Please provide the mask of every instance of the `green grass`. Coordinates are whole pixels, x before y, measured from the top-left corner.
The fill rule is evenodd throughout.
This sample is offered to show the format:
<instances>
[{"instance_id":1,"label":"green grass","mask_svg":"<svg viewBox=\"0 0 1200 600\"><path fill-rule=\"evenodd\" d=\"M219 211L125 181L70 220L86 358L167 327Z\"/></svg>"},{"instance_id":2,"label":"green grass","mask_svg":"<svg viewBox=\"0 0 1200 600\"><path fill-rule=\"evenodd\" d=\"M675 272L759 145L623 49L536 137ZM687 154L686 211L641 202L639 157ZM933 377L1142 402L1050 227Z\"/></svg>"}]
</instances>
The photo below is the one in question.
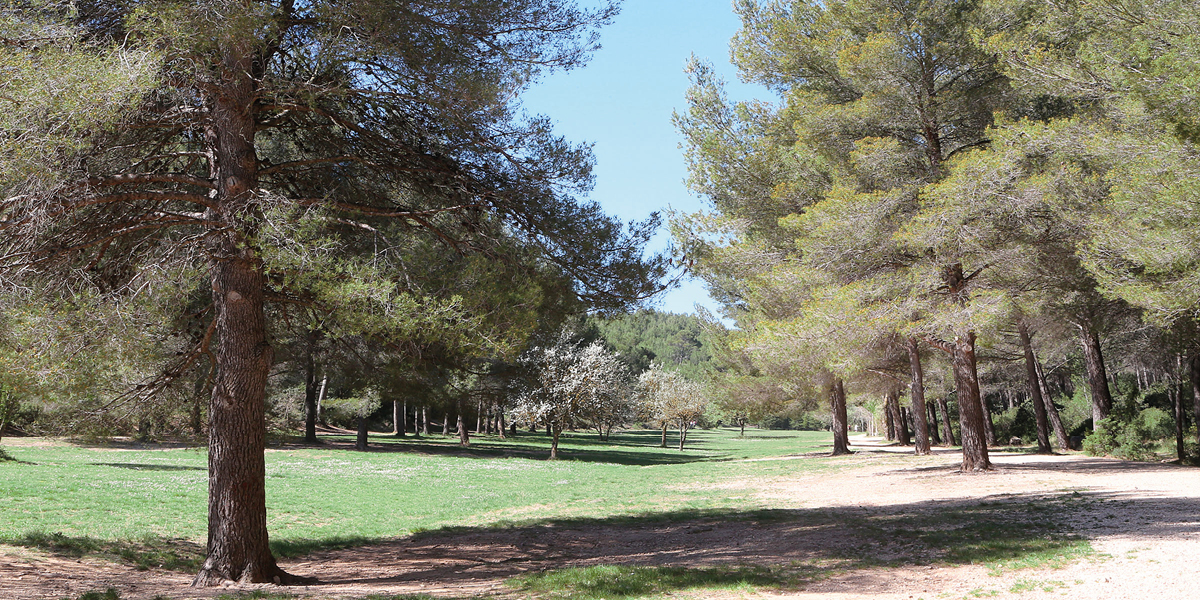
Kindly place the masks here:
<instances>
[{"instance_id":1,"label":"green grass","mask_svg":"<svg viewBox=\"0 0 1200 600\"><path fill-rule=\"evenodd\" d=\"M548 442L543 435L522 433L514 439L477 438L471 448L461 449L454 438L373 436L373 451L367 453L285 445L267 452L268 524L276 552L288 557L322 548L358 545L444 527L508 526L546 519L607 518L679 511L759 509L758 501L706 488L729 477L731 461L819 451L828 445L828 433L755 431L740 439L732 430L691 432L687 451L657 448L658 432L613 433L611 442L600 442L587 433L563 434L563 460L547 462ZM180 540L202 545L206 537L207 456L205 449L59 446L9 448L15 461L3 463L0 481L0 541L33 546L28 536L58 534L84 548L117 541ZM771 460L736 463L736 473L745 477L768 477L839 468L836 462L821 460Z\"/></svg>"},{"instance_id":2,"label":"green grass","mask_svg":"<svg viewBox=\"0 0 1200 600\"><path fill-rule=\"evenodd\" d=\"M814 570L792 567L739 566L703 568L612 566L565 569L515 577L505 583L527 596L552 600L619 600L663 595L672 592L696 589L752 591L761 587L779 588L792 587L803 581L810 581L818 575Z\"/></svg>"},{"instance_id":3,"label":"green grass","mask_svg":"<svg viewBox=\"0 0 1200 600\"><path fill-rule=\"evenodd\" d=\"M782 509L735 482L759 486L774 479L833 472L868 462L909 467L924 460L907 455L866 454L836 459L813 454L828 451L831 439L826 433L751 431L743 438L728 429L692 432L687 451L658 447L658 431L628 431L603 442L590 433L565 434L561 446L563 460L547 461L548 441L544 435L524 433L507 440L478 437L469 449L458 446L456 438L374 436L370 453L283 443L266 454L268 514L273 550L282 557L299 556L323 549L360 546L410 535L448 535L500 528L514 529L514 535L535 534L547 525L641 528L650 523L726 523L841 528L852 543L832 547L803 562L691 568L671 566L610 566L550 571L520 576L509 583L524 596L551 599L639 598L700 589L792 588L831 574L867 568L933 564L982 564L993 573L1032 568L1052 568L1095 554L1088 543L1058 528L1059 516L1083 509L1093 500L1079 494L985 502L971 501L928 503L916 498L912 505L872 508ZM129 444L105 446L58 445L8 448L13 459L0 464L0 541L74 557L94 555L123 561L138 567L196 571L202 561L206 510L206 451L193 448L152 449ZM284 600L288 595L268 595L260 598ZM373 600L420 600L417 596Z\"/></svg>"}]
</instances>

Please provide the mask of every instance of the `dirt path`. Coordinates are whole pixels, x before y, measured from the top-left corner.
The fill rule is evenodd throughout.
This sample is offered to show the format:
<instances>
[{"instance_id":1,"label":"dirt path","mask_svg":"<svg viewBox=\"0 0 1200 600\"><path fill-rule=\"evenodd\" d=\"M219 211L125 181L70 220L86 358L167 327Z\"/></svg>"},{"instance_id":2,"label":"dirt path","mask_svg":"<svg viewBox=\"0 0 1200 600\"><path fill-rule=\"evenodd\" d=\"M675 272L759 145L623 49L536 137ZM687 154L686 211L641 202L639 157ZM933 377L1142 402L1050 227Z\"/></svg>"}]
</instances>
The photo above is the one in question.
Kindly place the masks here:
<instances>
[{"instance_id":1,"label":"dirt path","mask_svg":"<svg viewBox=\"0 0 1200 600\"><path fill-rule=\"evenodd\" d=\"M775 567L789 573L789 584L768 593L673 591L681 597L879 599L991 598L1164 599L1191 597L1200 586L1200 469L1079 456L993 455L997 471L976 476L956 473L958 454L944 452L926 458L900 457L856 439L857 455L844 460L854 465L836 474L725 482L718 489L760 498L772 510L742 513L719 519L674 515L652 522L630 520L427 535L375 546L317 553L283 564L288 571L318 577L324 584L285 592L324 598L425 593L446 598L485 595L519 596L501 583L512 575L575 566L606 565L669 566L753 572L753 566ZM102 560L61 558L26 549L0 546L0 599L74 598L84 591L116 587L123 599L207 597L231 590L192 590L188 574L137 570ZM944 547L916 542L917 533L966 531L981 523L1001 524L992 534L1033 545L1051 521L1060 532L1088 539L1096 552L1059 568L1007 569L992 575L986 567L948 559L946 552L970 553L979 540L949 541Z\"/></svg>"}]
</instances>

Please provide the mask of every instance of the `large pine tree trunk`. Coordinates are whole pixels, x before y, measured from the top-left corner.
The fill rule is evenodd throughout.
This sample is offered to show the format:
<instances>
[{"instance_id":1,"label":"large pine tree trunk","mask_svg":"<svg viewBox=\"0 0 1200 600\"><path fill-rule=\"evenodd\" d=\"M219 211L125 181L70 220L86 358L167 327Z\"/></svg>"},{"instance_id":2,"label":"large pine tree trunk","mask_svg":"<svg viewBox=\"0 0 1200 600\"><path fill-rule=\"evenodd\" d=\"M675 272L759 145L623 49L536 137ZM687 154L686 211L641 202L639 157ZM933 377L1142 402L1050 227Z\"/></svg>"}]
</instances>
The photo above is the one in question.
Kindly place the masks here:
<instances>
[{"instance_id":1,"label":"large pine tree trunk","mask_svg":"<svg viewBox=\"0 0 1200 600\"><path fill-rule=\"evenodd\" d=\"M897 426L898 422L891 402L890 396L885 395L885 401L884 408L886 427L886 439L889 441L895 441L897 438Z\"/></svg>"},{"instance_id":2,"label":"large pine tree trunk","mask_svg":"<svg viewBox=\"0 0 1200 600\"><path fill-rule=\"evenodd\" d=\"M223 222L228 228L207 239L218 344L216 351L217 374L210 404L208 541L206 561L192 585L213 586L228 581L292 583L293 579L278 567L269 548L265 500L265 390L274 355L268 340L264 306L265 279L262 262L250 243L255 232L257 160L254 144L256 126L253 108L256 84L251 76L253 50L233 43L222 58L220 90L210 96L211 112L205 138L211 154L210 165L216 186L214 208L208 210L208 218Z\"/></svg>"},{"instance_id":3,"label":"large pine tree trunk","mask_svg":"<svg viewBox=\"0 0 1200 600\"><path fill-rule=\"evenodd\" d=\"M979 391L974 344L975 338L974 331L968 334L955 340L951 347L951 361L956 383L960 416L961 443L963 452L962 472L977 472L991 469L986 442L983 409Z\"/></svg>"},{"instance_id":4,"label":"large pine tree trunk","mask_svg":"<svg viewBox=\"0 0 1200 600\"><path fill-rule=\"evenodd\" d=\"M833 456L850 454L848 439L848 423L846 401L843 382L841 378L835 378L830 386L830 397L832 417L832 427L834 440L832 454Z\"/></svg>"},{"instance_id":5,"label":"large pine tree trunk","mask_svg":"<svg viewBox=\"0 0 1200 600\"><path fill-rule=\"evenodd\" d=\"M918 340L910 337L907 341L907 349L909 357L911 376L910 392L911 396L915 439L915 455L927 455L931 453L929 438L929 424L927 420L927 410L924 396L923 373L920 356Z\"/></svg>"},{"instance_id":6,"label":"large pine tree trunk","mask_svg":"<svg viewBox=\"0 0 1200 600\"><path fill-rule=\"evenodd\" d=\"M1080 342L1085 359L1086 373L1091 394L1093 422L1093 432L1097 428L1100 421L1108 416L1112 408L1112 402L1098 334L1089 326L1085 324L1079 324Z\"/></svg>"},{"instance_id":7,"label":"large pine tree trunk","mask_svg":"<svg viewBox=\"0 0 1200 600\"><path fill-rule=\"evenodd\" d=\"M1042 366L1037 360L1034 354L1035 368L1037 372L1038 386L1044 401L1047 415L1053 429L1058 447L1062 450L1068 450L1070 449L1068 436L1057 409L1050 394Z\"/></svg>"},{"instance_id":8,"label":"large pine tree trunk","mask_svg":"<svg viewBox=\"0 0 1200 600\"><path fill-rule=\"evenodd\" d=\"M1032 349L1031 338L1027 325L1023 321L1018 323L1018 330L1024 353L1027 382L1031 399L1034 409L1037 432L1038 453L1051 453L1052 451L1049 440L1049 424L1045 405L1038 382L1036 362Z\"/></svg>"}]
</instances>

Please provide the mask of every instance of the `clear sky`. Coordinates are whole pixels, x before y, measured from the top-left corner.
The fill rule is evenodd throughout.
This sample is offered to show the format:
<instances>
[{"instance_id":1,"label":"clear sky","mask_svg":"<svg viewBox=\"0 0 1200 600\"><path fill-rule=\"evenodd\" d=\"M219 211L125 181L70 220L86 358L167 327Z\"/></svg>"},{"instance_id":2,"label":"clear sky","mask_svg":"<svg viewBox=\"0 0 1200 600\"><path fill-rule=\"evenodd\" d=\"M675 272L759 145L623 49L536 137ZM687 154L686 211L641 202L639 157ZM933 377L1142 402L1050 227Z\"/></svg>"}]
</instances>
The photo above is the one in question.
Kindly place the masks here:
<instances>
[{"instance_id":1,"label":"clear sky","mask_svg":"<svg viewBox=\"0 0 1200 600\"><path fill-rule=\"evenodd\" d=\"M707 207L704 201L689 193L684 181L687 175L680 136L671 123L672 111L686 109L685 94L689 82L683 67L691 54L711 62L728 83L731 99L767 98L767 91L738 83L735 69L729 62L728 41L741 25L728 0L625 0L614 23L601 31L601 48L584 68L549 76L526 93L523 100L528 112L548 115L556 124L556 131L573 142L594 143L596 185L591 197L623 221L644 219L653 211L677 210L691 212ZM681 287L663 296L656 308L677 313L692 313L696 303L715 308L699 281L685 281ZM655 250L667 247L666 227L655 242Z\"/></svg>"}]
</instances>

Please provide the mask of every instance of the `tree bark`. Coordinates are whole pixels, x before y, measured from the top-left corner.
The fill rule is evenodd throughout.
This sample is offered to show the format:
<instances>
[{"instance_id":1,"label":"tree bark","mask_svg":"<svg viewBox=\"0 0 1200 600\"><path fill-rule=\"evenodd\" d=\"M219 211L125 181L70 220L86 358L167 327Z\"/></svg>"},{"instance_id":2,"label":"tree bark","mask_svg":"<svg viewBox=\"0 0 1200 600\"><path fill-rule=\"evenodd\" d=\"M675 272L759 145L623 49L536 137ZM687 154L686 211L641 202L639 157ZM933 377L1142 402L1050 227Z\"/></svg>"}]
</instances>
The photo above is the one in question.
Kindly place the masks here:
<instances>
[{"instance_id":1,"label":"tree bark","mask_svg":"<svg viewBox=\"0 0 1200 600\"><path fill-rule=\"evenodd\" d=\"M503 408L498 406L497 409L497 431L500 439L506 439L505 430L505 416Z\"/></svg>"},{"instance_id":2,"label":"tree bark","mask_svg":"<svg viewBox=\"0 0 1200 600\"><path fill-rule=\"evenodd\" d=\"M664 422L661 429L661 437L660 448L667 448L667 433L668 423Z\"/></svg>"},{"instance_id":3,"label":"tree bark","mask_svg":"<svg viewBox=\"0 0 1200 600\"><path fill-rule=\"evenodd\" d=\"M1183 359L1182 354L1177 354L1176 359L1177 363L1176 368L1176 372L1179 377L1178 383L1175 387L1175 401L1174 406L1176 449L1177 457L1182 465L1186 459L1186 451L1184 441L1184 419L1183 396L1184 387L1183 374Z\"/></svg>"},{"instance_id":4,"label":"tree bark","mask_svg":"<svg viewBox=\"0 0 1200 600\"><path fill-rule=\"evenodd\" d=\"M941 441L938 426L939 428L939 422L936 405L936 402L928 402L927 404L929 415L928 429L930 440L932 445L941 445Z\"/></svg>"},{"instance_id":5,"label":"tree bark","mask_svg":"<svg viewBox=\"0 0 1200 600\"><path fill-rule=\"evenodd\" d=\"M248 44L231 43L224 51L220 66L219 92L210 94L211 112L204 136L210 153L210 169L216 184L213 208L208 209L206 217L225 223L226 228L207 239L218 345L216 349L217 373L210 405L208 531L207 558L193 582L193 586L215 586L227 581L291 583L297 580L278 567L269 547L265 499L265 390L274 355L267 334L264 306L265 280L262 261L250 243L256 231L258 160L254 145L256 125L254 115L257 84L251 76L254 51Z\"/></svg>"},{"instance_id":6,"label":"tree bark","mask_svg":"<svg viewBox=\"0 0 1200 600\"><path fill-rule=\"evenodd\" d=\"M393 402L393 435L397 437L404 437L405 433L405 428L404 421L406 417L404 408L401 401L394 399Z\"/></svg>"},{"instance_id":7,"label":"tree bark","mask_svg":"<svg viewBox=\"0 0 1200 600\"><path fill-rule=\"evenodd\" d=\"M1047 416L1050 422L1055 435L1057 445L1062 450L1068 450L1070 449L1068 436L1057 409L1049 392L1043 368L1034 355L1034 364L1037 374L1038 384L1039 390L1043 398Z\"/></svg>"},{"instance_id":8,"label":"tree bark","mask_svg":"<svg viewBox=\"0 0 1200 600\"><path fill-rule=\"evenodd\" d=\"M889 441L895 441L897 438L897 421L893 411L890 396L886 395L884 396L885 402L884 408L886 427L886 439Z\"/></svg>"},{"instance_id":9,"label":"tree bark","mask_svg":"<svg viewBox=\"0 0 1200 600\"><path fill-rule=\"evenodd\" d=\"M1080 341L1084 356L1087 376L1091 395L1093 422L1093 432L1097 427L1099 422L1110 414L1112 407L1112 402L1098 334L1087 324L1079 324Z\"/></svg>"},{"instance_id":10,"label":"tree bark","mask_svg":"<svg viewBox=\"0 0 1200 600\"><path fill-rule=\"evenodd\" d=\"M430 434L428 416L428 408L425 404L421 408L421 427L422 435L427 436L431 435Z\"/></svg>"},{"instance_id":11,"label":"tree bark","mask_svg":"<svg viewBox=\"0 0 1200 600\"><path fill-rule=\"evenodd\" d=\"M327 396L327 392L328 374L323 374L317 399L316 422L322 426L326 425L323 408L323 404Z\"/></svg>"},{"instance_id":12,"label":"tree bark","mask_svg":"<svg viewBox=\"0 0 1200 600\"><path fill-rule=\"evenodd\" d=\"M461 405L456 406L457 419L456 425L460 446L469 446L470 444L469 432L465 426L463 412L461 409Z\"/></svg>"},{"instance_id":13,"label":"tree bark","mask_svg":"<svg viewBox=\"0 0 1200 600\"><path fill-rule=\"evenodd\" d=\"M561 433L561 427L551 425L552 433L552 445L549 460L556 460L558 457L558 451L559 437Z\"/></svg>"},{"instance_id":14,"label":"tree bark","mask_svg":"<svg viewBox=\"0 0 1200 600\"><path fill-rule=\"evenodd\" d=\"M833 444L832 456L850 454L848 439L848 423L846 401L843 382L841 378L834 378L830 386L829 392L832 416Z\"/></svg>"},{"instance_id":15,"label":"tree bark","mask_svg":"<svg viewBox=\"0 0 1200 600\"><path fill-rule=\"evenodd\" d=\"M304 442L311 444L317 443L316 429L318 417L318 403L320 392L316 374L316 365L312 345L314 341L310 333L306 350L305 369L305 425Z\"/></svg>"},{"instance_id":16,"label":"tree bark","mask_svg":"<svg viewBox=\"0 0 1200 600\"><path fill-rule=\"evenodd\" d=\"M949 400L944 394L939 396L938 400L938 404L942 412L942 441L944 445L948 447L956 445L956 441L952 426L949 409Z\"/></svg>"},{"instance_id":17,"label":"tree bark","mask_svg":"<svg viewBox=\"0 0 1200 600\"><path fill-rule=\"evenodd\" d=\"M358 416L357 423L356 450L365 451L368 449L368 438L369 434L368 425L368 416L364 415Z\"/></svg>"},{"instance_id":18,"label":"tree bark","mask_svg":"<svg viewBox=\"0 0 1200 600\"><path fill-rule=\"evenodd\" d=\"M910 337L907 341L907 349L909 357L911 376L910 392L912 403L915 439L914 450L916 455L927 455L931 453L929 435L929 424L927 420L927 410L924 396L923 373L918 342L916 338Z\"/></svg>"},{"instance_id":19,"label":"tree bark","mask_svg":"<svg viewBox=\"0 0 1200 600\"><path fill-rule=\"evenodd\" d=\"M983 406L979 391L974 344L975 340L975 332L970 332L956 340L952 346L952 364L958 392L961 438L963 452L962 471L967 472L985 471L991 468L985 441Z\"/></svg>"},{"instance_id":20,"label":"tree bark","mask_svg":"<svg viewBox=\"0 0 1200 600\"><path fill-rule=\"evenodd\" d=\"M991 412L987 402L981 395L980 400L980 404L983 420L986 444L990 447L997 447L997 442L994 425Z\"/></svg>"},{"instance_id":21,"label":"tree bark","mask_svg":"<svg viewBox=\"0 0 1200 600\"><path fill-rule=\"evenodd\" d=\"M1046 454L1052 452L1049 440L1049 426L1046 408L1040 389L1037 373L1036 361L1032 350L1031 339L1027 326L1022 320L1018 325L1018 331L1024 352L1027 383L1034 410L1037 429L1037 435L1038 453Z\"/></svg>"},{"instance_id":22,"label":"tree bark","mask_svg":"<svg viewBox=\"0 0 1200 600\"><path fill-rule=\"evenodd\" d=\"M1193 422L1196 427L1197 433L1197 443L1200 444L1200 352L1193 350L1193 354L1190 358L1189 362L1189 366L1191 385L1193 396Z\"/></svg>"}]
</instances>

